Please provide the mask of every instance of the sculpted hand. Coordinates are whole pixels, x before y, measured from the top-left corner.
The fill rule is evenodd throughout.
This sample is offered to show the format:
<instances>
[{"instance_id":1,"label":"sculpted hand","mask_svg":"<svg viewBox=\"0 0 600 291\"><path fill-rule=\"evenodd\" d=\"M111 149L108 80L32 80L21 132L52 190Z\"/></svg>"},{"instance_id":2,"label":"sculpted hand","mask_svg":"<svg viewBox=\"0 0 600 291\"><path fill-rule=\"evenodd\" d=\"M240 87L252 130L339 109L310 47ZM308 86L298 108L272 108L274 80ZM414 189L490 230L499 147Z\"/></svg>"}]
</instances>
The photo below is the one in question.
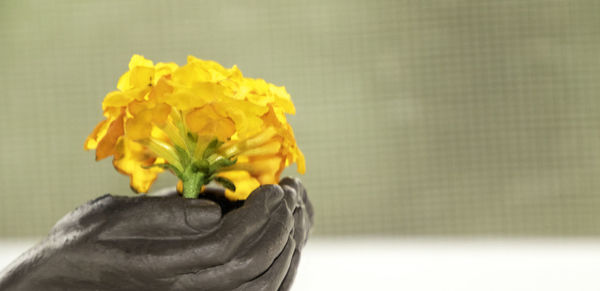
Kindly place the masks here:
<instances>
[{"instance_id":1,"label":"sculpted hand","mask_svg":"<svg viewBox=\"0 0 600 291\"><path fill-rule=\"evenodd\" d=\"M20 257L0 274L0 290L288 290L294 278L301 252L312 224L313 210L304 188L298 179L284 178L279 185L265 185L254 191L241 207L222 213L227 210L209 199L184 199L173 193L164 197L125 197L105 195L83 205L67 215L55 225L46 239Z\"/></svg>"}]
</instances>

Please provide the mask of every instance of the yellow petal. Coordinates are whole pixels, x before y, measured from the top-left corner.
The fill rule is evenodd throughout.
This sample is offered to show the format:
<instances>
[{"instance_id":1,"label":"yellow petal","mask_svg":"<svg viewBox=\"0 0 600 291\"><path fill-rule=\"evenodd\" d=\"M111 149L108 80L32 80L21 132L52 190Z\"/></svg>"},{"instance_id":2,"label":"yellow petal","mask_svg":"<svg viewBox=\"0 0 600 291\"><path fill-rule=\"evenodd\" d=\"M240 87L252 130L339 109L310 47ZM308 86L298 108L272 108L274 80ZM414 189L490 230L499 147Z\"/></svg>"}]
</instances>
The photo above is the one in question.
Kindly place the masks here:
<instances>
[{"instance_id":1,"label":"yellow petal","mask_svg":"<svg viewBox=\"0 0 600 291\"><path fill-rule=\"evenodd\" d=\"M225 192L225 197L232 201L244 200L248 197L250 193L260 186L258 180L250 176L247 172L243 171L228 171L219 173L219 176L226 178L232 181L236 187L236 192L227 189Z\"/></svg>"},{"instance_id":2,"label":"yellow petal","mask_svg":"<svg viewBox=\"0 0 600 291\"><path fill-rule=\"evenodd\" d=\"M90 135L89 135L84 144L84 149L87 150L95 149L97 147L98 141L102 139L105 135L111 122L107 119L102 121L96 125L96 126Z\"/></svg>"},{"instance_id":3,"label":"yellow petal","mask_svg":"<svg viewBox=\"0 0 600 291\"><path fill-rule=\"evenodd\" d=\"M193 92L198 95L206 96L206 99L211 100L217 100L223 96L222 92L223 88L218 85L219 84L208 82L200 82L195 84L192 88Z\"/></svg>"},{"instance_id":4,"label":"yellow petal","mask_svg":"<svg viewBox=\"0 0 600 291\"><path fill-rule=\"evenodd\" d=\"M267 128L257 135L245 141L245 148L254 148L259 146L269 141L277 134L277 130L273 127L269 127Z\"/></svg>"},{"instance_id":5,"label":"yellow petal","mask_svg":"<svg viewBox=\"0 0 600 291\"><path fill-rule=\"evenodd\" d=\"M272 108L275 115L275 116L280 123L281 124L287 124L287 119L284 112L283 108L279 107L274 107Z\"/></svg>"},{"instance_id":6,"label":"yellow petal","mask_svg":"<svg viewBox=\"0 0 600 291\"><path fill-rule=\"evenodd\" d=\"M202 60L190 55L188 58L188 64L200 78L199 80L202 80L214 82L226 79L232 72L224 68L223 66L216 62L208 60Z\"/></svg>"},{"instance_id":7,"label":"yellow petal","mask_svg":"<svg viewBox=\"0 0 600 291\"><path fill-rule=\"evenodd\" d=\"M152 121L155 125L162 125L166 122L168 117L172 110L171 106L168 106L170 105L164 103L160 103L155 106L155 107L151 109Z\"/></svg>"},{"instance_id":8,"label":"yellow petal","mask_svg":"<svg viewBox=\"0 0 600 291\"><path fill-rule=\"evenodd\" d=\"M263 122L259 115L261 110L257 110L256 105L241 101L237 101L233 102L224 102L213 104L217 112L231 118L235 124L237 132L239 138L243 139L256 134L262 130L263 126Z\"/></svg>"},{"instance_id":9,"label":"yellow petal","mask_svg":"<svg viewBox=\"0 0 600 291\"><path fill-rule=\"evenodd\" d=\"M112 107L119 107L126 106L134 99L129 95L127 95L122 92L118 91L114 91L107 94L102 104L103 111L107 109L105 108Z\"/></svg>"},{"instance_id":10,"label":"yellow petal","mask_svg":"<svg viewBox=\"0 0 600 291\"><path fill-rule=\"evenodd\" d=\"M185 88L175 90L172 94L170 94L163 96L162 101L182 111L187 111L199 107L206 105L210 102L209 96L194 93L192 90Z\"/></svg>"},{"instance_id":11,"label":"yellow petal","mask_svg":"<svg viewBox=\"0 0 600 291\"><path fill-rule=\"evenodd\" d=\"M123 92L128 90L131 89L130 81L129 79L130 73L129 71L121 75L121 76L118 81L117 86L118 89Z\"/></svg>"},{"instance_id":12,"label":"yellow petal","mask_svg":"<svg viewBox=\"0 0 600 291\"><path fill-rule=\"evenodd\" d=\"M150 137L153 126L151 122L152 118L152 111L146 110L141 112L132 118L127 120L126 124L126 128L125 130L127 137L134 141L138 141L146 139Z\"/></svg>"},{"instance_id":13,"label":"yellow petal","mask_svg":"<svg viewBox=\"0 0 600 291\"><path fill-rule=\"evenodd\" d=\"M183 192L183 182L180 180L179 180L176 186L176 189L178 193L182 194Z\"/></svg>"},{"instance_id":14,"label":"yellow petal","mask_svg":"<svg viewBox=\"0 0 600 291\"><path fill-rule=\"evenodd\" d=\"M259 146L257 147L251 148L241 153L242 155L249 156L270 155L277 154L279 151L281 147L281 141L277 140L273 140L273 141L267 143Z\"/></svg>"},{"instance_id":15,"label":"yellow petal","mask_svg":"<svg viewBox=\"0 0 600 291\"><path fill-rule=\"evenodd\" d=\"M131 71L129 79L131 87L135 88L139 88L148 87L153 85L154 71L154 67L147 67L137 66L139 67L134 67Z\"/></svg>"},{"instance_id":16,"label":"yellow petal","mask_svg":"<svg viewBox=\"0 0 600 291\"><path fill-rule=\"evenodd\" d=\"M172 80L174 84L178 87L188 87L192 86L195 82L202 81L208 81L209 77L205 72L198 72L200 73L195 72L194 67L188 64L181 67L172 73Z\"/></svg>"},{"instance_id":17,"label":"yellow petal","mask_svg":"<svg viewBox=\"0 0 600 291\"><path fill-rule=\"evenodd\" d=\"M240 162L239 158L237 163L230 167L231 170L242 171L248 172L251 176L256 177L263 177L263 180L266 176L265 175L273 177L273 180L277 180L279 174L283 168L284 164L284 161L282 157L277 155L270 156L260 156L250 157L250 160L247 162Z\"/></svg>"},{"instance_id":18,"label":"yellow petal","mask_svg":"<svg viewBox=\"0 0 600 291\"><path fill-rule=\"evenodd\" d=\"M257 105L264 106L275 101L274 97L268 89L270 85L262 79L246 79L242 86L241 91L246 91L247 93L245 95L246 99L253 103Z\"/></svg>"},{"instance_id":19,"label":"yellow petal","mask_svg":"<svg viewBox=\"0 0 600 291\"><path fill-rule=\"evenodd\" d=\"M135 100L128 104L127 109L130 115L135 116L139 115L142 112L148 109L150 105L149 103L144 100Z\"/></svg>"},{"instance_id":20,"label":"yellow petal","mask_svg":"<svg viewBox=\"0 0 600 291\"><path fill-rule=\"evenodd\" d=\"M164 98L169 95L173 93L173 88L168 78L160 78L156 84L156 85L152 87L152 89L149 94L149 100L156 102L165 102Z\"/></svg>"},{"instance_id":21,"label":"yellow petal","mask_svg":"<svg viewBox=\"0 0 600 291\"><path fill-rule=\"evenodd\" d=\"M257 179L260 183L261 185L272 184L277 184L279 179L279 175L274 175L269 173L265 173L258 176Z\"/></svg>"},{"instance_id":22,"label":"yellow petal","mask_svg":"<svg viewBox=\"0 0 600 291\"><path fill-rule=\"evenodd\" d=\"M164 76L171 75L179 66L176 64L171 62L169 63L157 63L155 67L155 74L154 79L157 81Z\"/></svg>"},{"instance_id":23,"label":"yellow petal","mask_svg":"<svg viewBox=\"0 0 600 291\"><path fill-rule=\"evenodd\" d=\"M200 135L213 136L217 137L221 141L227 140L235 131L235 125L230 119L220 115L214 110L212 106L208 105L192 111L186 115L186 124L190 131Z\"/></svg>"},{"instance_id":24,"label":"yellow petal","mask_svg":"<svg viewBox=\"0 0 600 291\"><path fill-rule=\"evenodd\" d=\"M266 156L268 157L263 157L251 159L252 167L251 165L252 170L251 170L253 174L257 174L258 175L264 173L276 173L279 169L281 164L282 158L279 156Z\"/></svg>"},{"instance_id":25,"label":"yellow petal","mask_svg":"<svg viewBox=\"0 0 600 291\"><path fill-rule=\"evenodd\" d=\"M152 61L147 59L143 56L142 55L134 54L130 60L129 65L129 69L132 70L138 66L153 67L153 63Z\"/></svg>"},{"instance_id":26,"label":"yellow petal","mask_svg":"<svg viewBox=\"0 0 600 291\"><path fill-rule=\"evenodd\" d=\"M98 142L96 150L96 161L101 160L111 155L115 154L115 148L117 141L123 134L123 115L112 122L108 128L105 135Z\"/></svg>"},{"instance_id":27,"label":"yellow petal","mask_svg":"<svg viewBox=\"0 0 600 291\"><path fill-rule=\"evenodd\" d=\"M162 126L167 120L172 109L169 105L163 103L153 104L149 102L139 101L136 100L130 103L128 107L128 112L132 117L126 121L126 135L133 140L139 140L150 137L149 136L153 126Z\"/></svg>"},{"instance_id":28,"label":"yellow petal","mask_svg":"<svg viewBox=\"0 0 600 291\"><path fill-rule=\"evenodd\" d=\"M130 187L137 193L147 193L150 187L156 179L161 170L159 167L154 167L151 169L144 169L141 165L136 168L130 176Z\"/></svg>"},{"instance_id":29,"label":"yellow petal","mask_svg":"<svg viewBox=\"0 0 600 291\"><path fill-rule=\"evenodd\" d=\"M153 66L152 61L145 59L143 56L135 54L130 60L129 65L129 71L125 73L120 77L118 82L117 87L120 91L126 91L136 87L133 84L137 84L140 80L141 75L135 76L135 72L133 77L132 72L135 68L139 67L143 67L152 68Z\"/></svg>"},{"instance_id":30,"label":"yellow petal","mask_svg":"<svg viewBox=\"0 0 600 291\"><path fill-rule=\"evenodd\" d=\"M304 174L306 171L306 165L305 158L304 154L299 150L301 149L297 149L298 158L296 162L297 164L297 169L300 174Z\"/></svg>"},{"instance_id":31,"label":"yellow petal","mask_svg":"<svg viewBox=\"0 0 600 291\"><path fill-rule=\"evenodd\" d=\"M291 114L295 114L295 108L291 100L291 98L284 86L279 87L272 84L269 85L269 90L274 96L275 101L275 105L281 108L283 112Z\"/></svg>"},{"instance_id":32,"label":"yellow petal","mask_svg":"<svg viewBox=\"0 0 600 291\"><path fill-rule=\"evenodd\" d=\"M157 167L145 168L155 163L162 163L166 162L162 159L154 157L150 152L141 145L126 138L120 138L117 147L118 155L115 155L113 162L114 167L123 174L130 176L130 187L137 192L146 193L151 185L157 177L157 175L163 171L161 168Z\"/></svg>"}]
</instances>

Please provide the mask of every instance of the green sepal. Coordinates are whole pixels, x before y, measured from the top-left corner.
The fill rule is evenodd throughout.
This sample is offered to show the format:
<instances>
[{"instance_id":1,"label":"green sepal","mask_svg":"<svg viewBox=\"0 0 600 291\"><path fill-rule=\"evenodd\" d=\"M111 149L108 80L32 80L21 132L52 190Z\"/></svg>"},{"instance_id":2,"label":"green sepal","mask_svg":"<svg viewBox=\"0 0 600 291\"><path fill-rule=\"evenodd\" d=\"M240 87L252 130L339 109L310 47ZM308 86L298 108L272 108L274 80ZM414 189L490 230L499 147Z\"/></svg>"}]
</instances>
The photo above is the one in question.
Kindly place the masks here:
<instances>
[{"instance_id":1,"label":"green sepal","mask_svg":"<svg viewBox=\"0 0 600 291\"><path fill-rule=\"evenodd\" d=\"M235 191L236 189L235 185L234 184L231 180L228 179L223 177L217 176L214 180L226 188L232 191Z\"/></svg>"},{"instance_id":2,"label":"green sepal","mask_svg":"<svg viewBox=\"0 0 600 291\"><path fill-rule=\"evenodd\" d=\"M207 182L207 184L211 182L209 181L211 181L215 180L216 176L216 173L214 173L205 178Z\"/></svg>"},{"instance_id":3,"label":"green sepal","mask_svg":"<svg viewBox=\"0 0 600 291\"><path fill-rule=\"evenodd\" d=\"M199 160L201 161L195 161L193 165L195 168L195 170L202 172L209 172L209 168L210 169L208 161L204 160Z\"/></svg>"},{"instance_id":4,"label":"green sepal","mask_svg":"<svg viewBox=\"0 0 600 291\"><path fill-rule=\"evenodd\" d=\"M178 178L182 179L183 175L183 173L176 167L170 164L166 163L158 163L160 164L155 164L148 166L142 166L142 168L147 169L149 169L153 167L158 167L166 170L170 170L175 173L175 174Z\"/></svg>"},{"instance_id":5,"label":"green sepal","mask_svg":"<svg viewBox=\"0 0 600 291\"><path fill-rule=\"evenodd\" d=\"M188 152L184 149L177 145L174 145L175 150L182 165L184 169L188 167L190 162L190 158Z\"/></svg>"},{"instance_id":6,"label":"green sepal","mask_svg":"<svg viewBox=\"0 0 600 291\"><path fill-rule=\"evenodd\" d=\"M233 165L237 162L237 158L232 160L224 158L223 158L216 161L212 164L209 167L209 172L212 173L217 171L221 169L222 168L229 167Z\"/></svg>"},{"instance_id":7,"label":"green sepal","mask_svg":"<svg viewBox=\"0 0 600 291\"><path fill-rule=\"evenodd\" d=\"M214 153L215 153L218 148L219 147L224 143L215 138L209 143L204 151L203 156L202 154L202 159L205 160L209 157Z\"/></svg>"},{"instance_id":8,"label":"green sepal","mask_svg":"<svg viewBox=\"0 0 600 291\"><path fill-rule=\"evenodd\" d=\"M198 135L196 133L188 132L187 134L187 138L195 144L196 142L197 144L198 139Z\"/></svg>"}]
</instances>

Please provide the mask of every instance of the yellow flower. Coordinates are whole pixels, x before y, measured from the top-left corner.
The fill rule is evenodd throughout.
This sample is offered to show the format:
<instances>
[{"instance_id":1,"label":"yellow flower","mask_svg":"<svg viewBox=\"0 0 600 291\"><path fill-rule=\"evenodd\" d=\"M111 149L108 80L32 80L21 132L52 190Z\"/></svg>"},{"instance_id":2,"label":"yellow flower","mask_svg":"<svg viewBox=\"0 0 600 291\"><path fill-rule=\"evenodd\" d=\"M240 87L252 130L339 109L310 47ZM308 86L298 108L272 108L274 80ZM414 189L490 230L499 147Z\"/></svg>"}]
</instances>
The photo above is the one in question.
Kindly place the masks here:
<instances>
[{"instance_id":1,"label":"yellow flower","mask_svg":"<svg viewBox=\"0 0 600 291\"><path fill-rule=\"evenodd\" d=\"M246 78L236 66L228 69L215 62L202 60L189 55L187 64L180 67L173 63L154 63L139 55L134 55L129 64L129 69L118 81L117 90L107 94L102 104L105 120L99 123L86 140L84 146L85 150L96 149L96 161L113 155L113 165L119 172L130 176L132 189L138 192L147 192L159 173L166 169L178 176L185 197L196 197L205 184L213 180L227 188L226 195L230 200L243 200L259 185L277 183L283 168L297 162L299 173L305 173L305 160L297 145L291 126L287 122L285 114L295 114L295 108L285 88L276 86L261 79Z\"/></svg>"}]
</instances>

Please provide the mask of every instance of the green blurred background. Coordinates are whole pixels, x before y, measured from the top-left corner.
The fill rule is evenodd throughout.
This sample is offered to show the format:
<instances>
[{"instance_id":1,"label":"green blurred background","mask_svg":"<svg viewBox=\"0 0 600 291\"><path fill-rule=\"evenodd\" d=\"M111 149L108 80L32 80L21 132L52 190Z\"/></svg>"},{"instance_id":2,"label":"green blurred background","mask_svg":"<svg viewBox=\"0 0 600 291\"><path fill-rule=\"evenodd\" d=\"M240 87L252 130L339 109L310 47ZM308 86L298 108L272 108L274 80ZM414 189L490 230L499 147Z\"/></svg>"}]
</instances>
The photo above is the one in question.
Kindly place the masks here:
<instances>
[{"instance_id":1,"label":"green blurred background","mask_svg":"<svg viewBox=\"0 0 600 291\"><path fill-rule=\"evenodd\" d=\"M139 53L152 60L185 63L187 54L217 61L228 67L237 64L246 76L262 78L287 87L297 107L297 116L290 118L300 146L307 158L308 173L302 177L317 211L315 235L600 235L600 1L395 1L115 1L28 1L2 0L0 8L0 239L15 236L43 236L62 215L88 200L107 192L131 195L127 178L114 170L109 159L96 163L93 152L83 151L83 140L101 119L101 102L105 94L114 89L132 54ZM174 185L175 179L164 173L152 189Z\"/></svg>"}]
</instances>

